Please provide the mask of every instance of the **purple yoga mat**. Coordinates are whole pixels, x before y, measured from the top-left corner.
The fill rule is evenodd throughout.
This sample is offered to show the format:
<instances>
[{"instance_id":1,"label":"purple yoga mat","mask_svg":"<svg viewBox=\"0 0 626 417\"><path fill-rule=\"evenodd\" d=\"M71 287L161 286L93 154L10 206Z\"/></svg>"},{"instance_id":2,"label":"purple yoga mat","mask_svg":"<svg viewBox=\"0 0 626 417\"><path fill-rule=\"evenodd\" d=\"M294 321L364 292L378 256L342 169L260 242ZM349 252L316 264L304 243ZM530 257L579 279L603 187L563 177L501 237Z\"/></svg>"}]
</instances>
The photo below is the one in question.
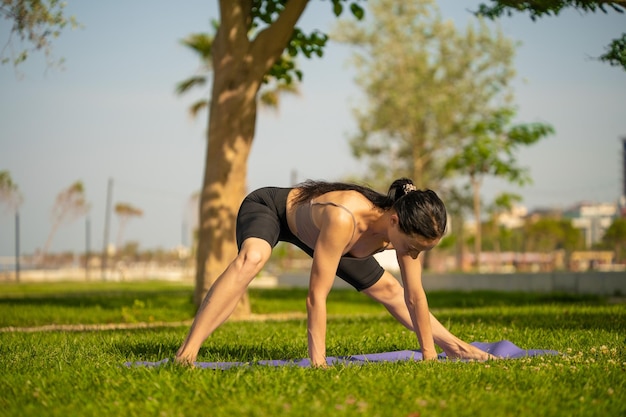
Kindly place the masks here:
<instances>
[{"instance_id":1,"label":"purple yoga mat","mask_svg":"<svg viewBox=\"0 0 626 417\"><path fill-rule=\"evenodd\" d=\"M409 361L418 361L422 360L422 353L418 350L404 350L398 351L368 354L333 357L327 357L327 362L330 365L345 364L360 364L386 362ZM498 342L490 343L473 342L472 345L497 357L508 359L514 359L542 355L554 355L559 353L555 350L535 349L526 350L518 347L508 340L503 340ZM219 370L224 370L236 367L246 366L255 364L269 366L287 366L310 367L310 359L297 359L295 360L263 360L255 362L195 362L195 366L199 368ZM153 362L147 361L125 362L126 366L156 367L168 363L170 359L162 359L164 360ZM442 353L438 355L440 360L446 360L446 354Z\"/></svg>"}]
</instances>

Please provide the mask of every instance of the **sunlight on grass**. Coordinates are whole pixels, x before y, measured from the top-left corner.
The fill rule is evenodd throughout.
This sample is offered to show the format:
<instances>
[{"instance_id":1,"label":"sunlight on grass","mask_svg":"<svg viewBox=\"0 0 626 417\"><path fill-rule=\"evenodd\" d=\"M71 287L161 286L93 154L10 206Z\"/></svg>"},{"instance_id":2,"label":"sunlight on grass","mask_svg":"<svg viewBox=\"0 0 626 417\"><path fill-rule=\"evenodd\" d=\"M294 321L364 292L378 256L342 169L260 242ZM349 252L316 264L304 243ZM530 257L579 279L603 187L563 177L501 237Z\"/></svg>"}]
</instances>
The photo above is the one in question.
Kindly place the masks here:
<instances>
[{"instance_id":1,"label":"sunlight on grass","mask_svg":"<svg viewBox=\"0 0 626 417\"><path fill-rule=\"evenodd\" d=\"M522 348L557 349L560 355L486 362L408 362L332 367L326 370L282 367L251 366L222 371L183 368L170 364L157 368L126 368L125 361L171 359L188 331L188 326L146 329L72 332L0 332L1 415L80 416L231 416L235 415L326 416L480 416L484 415L599 416L626 415L624 396L626 389L626 305L608 304L603 298L548 295L453 292L428 294L439 320L464 339L482 341L510 340ZM150 320L180 321L193 317L192 288L147 283L83 286L17 287L0 296L0 316L4 326L23 326L36 324ZM328 323L328 354L335 356L416 348L415 335L396 323L382 308L355 291L332 291L328 307L334 311ZM201 348L200 361L255 361L263 359L295 359L307 356L305 319L272 322L227 322ZM258 313L303 311L303 290L251 290L252 308Z\"/></svg>"}]
</instances>

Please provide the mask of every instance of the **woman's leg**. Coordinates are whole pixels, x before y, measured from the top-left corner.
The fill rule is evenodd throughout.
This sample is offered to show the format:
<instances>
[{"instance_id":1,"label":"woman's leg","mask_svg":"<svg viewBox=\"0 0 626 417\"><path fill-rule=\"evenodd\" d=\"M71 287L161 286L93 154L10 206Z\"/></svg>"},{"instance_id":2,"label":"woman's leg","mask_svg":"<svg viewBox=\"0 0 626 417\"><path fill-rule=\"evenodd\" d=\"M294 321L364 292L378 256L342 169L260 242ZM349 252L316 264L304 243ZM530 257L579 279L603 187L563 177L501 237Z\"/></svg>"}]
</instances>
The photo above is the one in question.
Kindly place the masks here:
<instances>
[{"instance_id":1,"label":"woman's leg","mask_svg":"<svg viewBox=\"0 0 626 417\"><path fill-rule=\"evenodd\" d=\"M363 291L368 296L384 305L391 315L409 330L413 330L413 326L404 298L404 290L400 283L386 270L380 280L374 285ZM493 359L493 356L461 340L450 332L430 313L430 319L434 342L443 349L448 358L470 359L481 360Z\"/></svg>"},{"instance_id":2,"label":"woman's leg","mask_svg":"<svg viewBox=\"0 0 626 417\"><path fill-rule=\"evenodd\" d=\"M244 241L237 257L217 279L205 297L197 313L188 335L176 355L176 362L191 364L195 361L199 350L203 342L230 316L252 280L262 268L270 257L272 249L270 244L264 240L256 238L249 238Z\"/></svg>"}]
</instances>

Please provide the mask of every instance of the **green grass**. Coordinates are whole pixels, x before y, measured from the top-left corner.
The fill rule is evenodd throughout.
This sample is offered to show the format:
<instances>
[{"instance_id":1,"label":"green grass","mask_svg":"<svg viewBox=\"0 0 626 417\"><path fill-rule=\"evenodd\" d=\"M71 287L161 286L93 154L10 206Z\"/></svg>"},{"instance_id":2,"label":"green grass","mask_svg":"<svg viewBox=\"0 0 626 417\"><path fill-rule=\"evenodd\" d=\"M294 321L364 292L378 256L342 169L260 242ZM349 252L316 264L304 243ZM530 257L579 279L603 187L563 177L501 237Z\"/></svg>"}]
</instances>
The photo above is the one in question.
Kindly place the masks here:
<instances>
[{"instance_id":1,"label":"green grass","mask_svg":"<svg viewBox=\"0 0 626 417\"><path fill-rule=\"evenodd\" d=\"M5 284L0 287L1 294L0 300L0 327L15 326L39 326L52 323L59 324L93 324L168 321L179 321L193 318L195 309L192 303L192 287L188 285L174 284L166 282L118 283L93 282L95 283L65 283Z\"/></svg>"},{"instance_id":2,"label":"green grass","mask_svg":"<svg viewBox=\"0 0 626 417\"><path fill-rule=\"evenodd\" d=\"M603 298L482 292L472 293L429 293L429 301L439 319L462 339L481 341L511 340L520 347L558 349L562 355L478 363L449 362L372 364L364 366L336 366L326 370L253 366L222 371L191 369L170 365L154 368L126 368L124 361L171 359L189 329L185 327L79 332L0 332L0 416L318 416L520 416L626 416L626 304L608 304ZM189 320L192 316L191 287L164 283L0 285L0 327L60 324ZM329 301L328 354L332 356L415 348L415 336L392 320L381 307L354 291L333 291ZM253 361L261 359L301 358L306 356L306 320L290 320L278 322L229 322L217 330L201 350L199 360ZM251 300L254 313L304 312L304 290L251 290Z\"/></svg>"}]
</instances>

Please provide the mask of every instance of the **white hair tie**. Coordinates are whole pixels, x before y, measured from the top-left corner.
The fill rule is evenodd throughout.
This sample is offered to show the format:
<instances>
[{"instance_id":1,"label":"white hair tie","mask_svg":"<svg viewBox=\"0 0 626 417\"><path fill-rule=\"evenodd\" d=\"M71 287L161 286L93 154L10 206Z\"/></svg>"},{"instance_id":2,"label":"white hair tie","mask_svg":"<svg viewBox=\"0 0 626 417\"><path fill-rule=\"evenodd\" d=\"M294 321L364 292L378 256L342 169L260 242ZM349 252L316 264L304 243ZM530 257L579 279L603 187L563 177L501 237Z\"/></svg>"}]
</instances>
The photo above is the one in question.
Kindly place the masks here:
<instances>
[{"instance_id":1,"label":"white hair tie","mask_svg":"<svg viewBox=\"0 0 626 417\"><path fill-rule=\"evenodd\" d=\"M403 185L403 190L405 195L413 191L417 191L417 189L414 184L409 183L407 183Z\"/></svg>"}]
</instances>

